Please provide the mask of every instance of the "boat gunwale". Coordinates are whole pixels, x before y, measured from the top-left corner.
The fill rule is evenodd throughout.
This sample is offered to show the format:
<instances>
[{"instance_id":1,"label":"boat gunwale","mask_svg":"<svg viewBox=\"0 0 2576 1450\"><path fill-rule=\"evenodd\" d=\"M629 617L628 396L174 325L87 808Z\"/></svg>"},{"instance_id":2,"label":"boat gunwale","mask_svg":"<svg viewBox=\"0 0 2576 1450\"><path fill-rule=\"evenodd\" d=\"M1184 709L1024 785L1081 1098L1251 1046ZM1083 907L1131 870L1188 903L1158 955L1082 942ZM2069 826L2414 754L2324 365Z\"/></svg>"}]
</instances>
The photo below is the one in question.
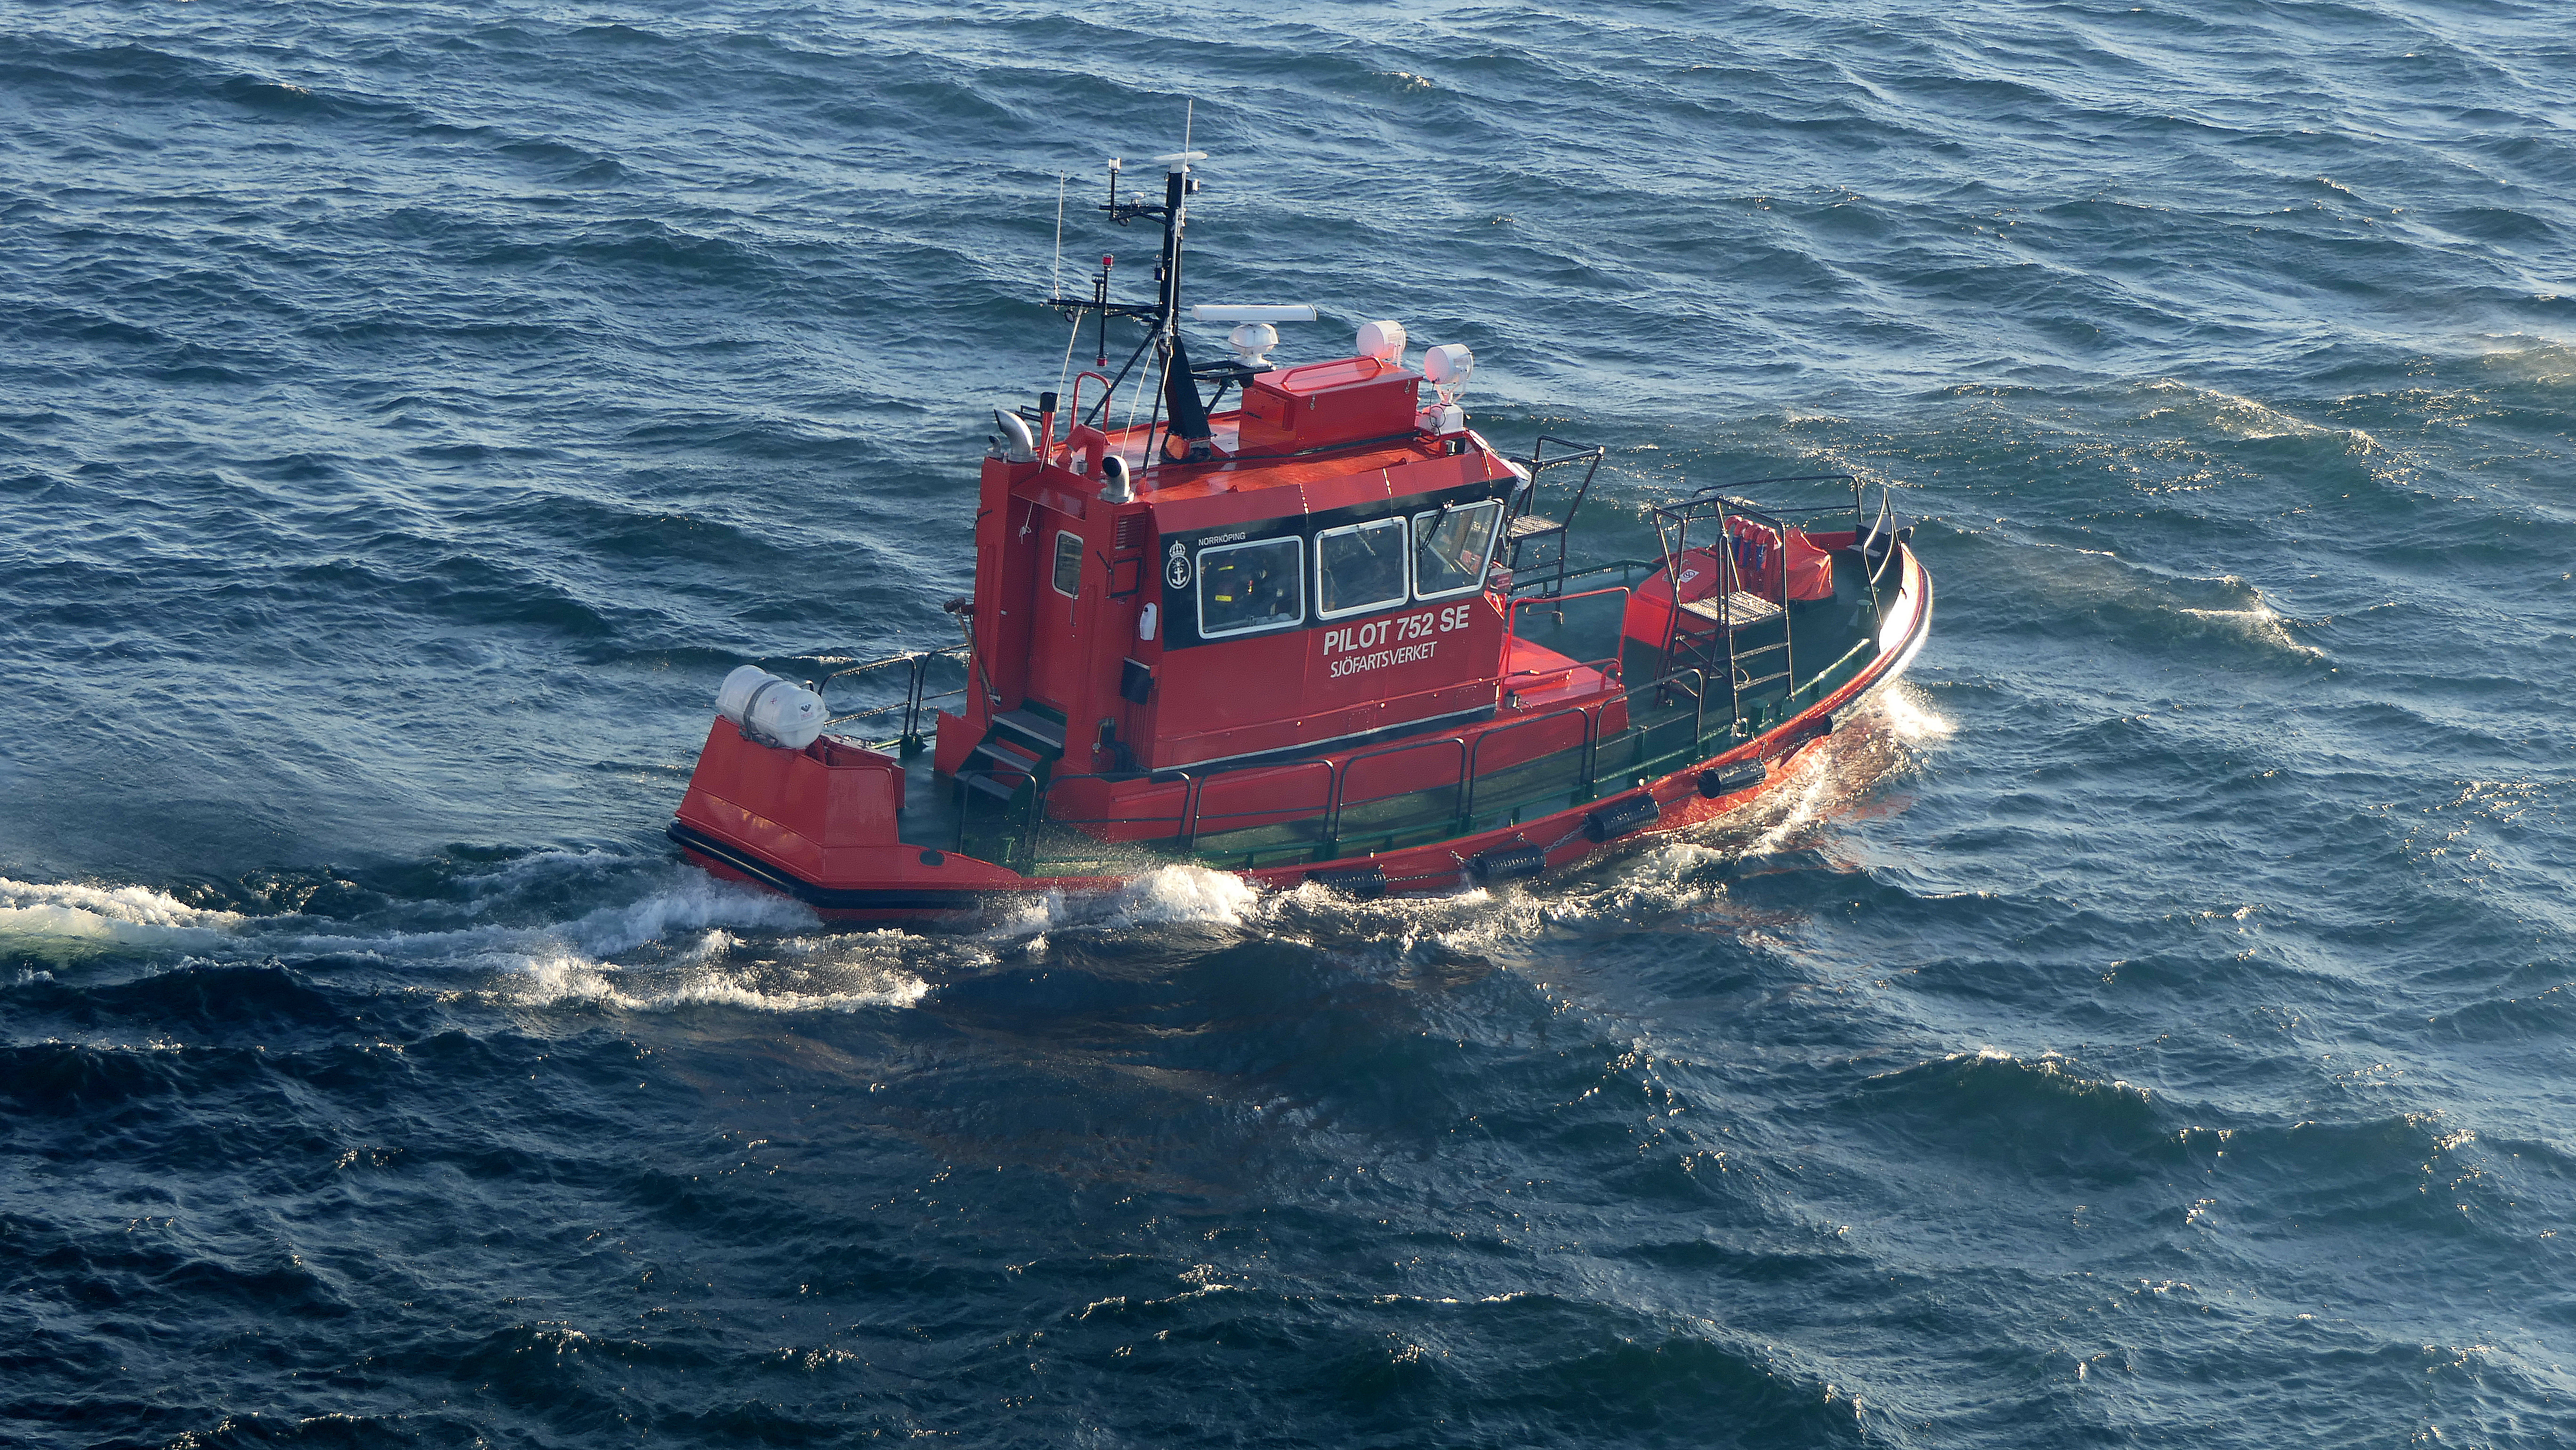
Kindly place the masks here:
<instances>
[{"instance_id":1,"label":"boat gunwale","mask_svg":"<svg viewBox=\"0 0 2576 1450\"><path fill-rule=\"evenodd\" d=\"M1832 732L1838 716L1862 697L1902 676L1927 637L1933 609L1933 582L1908 543L1895 541L1903 562L1897 594L1920 590L1905 637L1880 651L1854 678L1771 728L1719 753L1538 818L1383 851L1265 867L1224 868L1185 860L1152 863L1144 872L1171 865L1196 865L1276 888L1291 888L1308 879L1377 871L1387 892L1422 896L1456 888L1472 879L1467 863L1485 850L1540 848L1546 870L1560 869L1636 838L1665 835L1704 822L1772 789L1782 777L1776 770L1748 789L1713 798L1701 796L1697 783L1665 800L1672 783L1721 766L1752 760L1785 761ZM779 890L830 918L887 920L953 913L1039 893L1096 894L1117 889L1145 872L1031 877L962 852L944 853L1015 880L944 888L916 885L831 885L807 880L766 861L747 845L675 820L666 834L682 851L714 869ZM1653 800L1657 811L1640 826L1597 841L1585 839L1584 821L1639 797ZM1533 840L1560 827L1552 841Z\"/></svg>"}]
</instances>

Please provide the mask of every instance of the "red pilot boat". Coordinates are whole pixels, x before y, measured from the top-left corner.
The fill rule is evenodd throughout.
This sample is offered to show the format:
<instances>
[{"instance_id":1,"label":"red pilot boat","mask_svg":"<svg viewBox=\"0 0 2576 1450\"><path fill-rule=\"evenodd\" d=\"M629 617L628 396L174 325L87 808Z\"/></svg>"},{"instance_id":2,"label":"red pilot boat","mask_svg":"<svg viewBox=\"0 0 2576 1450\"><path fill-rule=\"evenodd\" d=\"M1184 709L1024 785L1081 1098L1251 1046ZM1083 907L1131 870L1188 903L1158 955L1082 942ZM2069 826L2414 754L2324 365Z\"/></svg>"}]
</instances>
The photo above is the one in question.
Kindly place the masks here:
<instances>
[{"instance_id":1,"label":"red pilot boat","mask_svg":"<svg viewBox=\"0 0 2576 1450\"><path fill-rule=\"evenodd\" d=\"M1101 367L1029 409L999 410L977 500L975 594L953 602L966 643L879 659L805 686L745 666L728 684L669 836L701 867L793 895L834 920L925 919L1018 893L1097 891L1175 861L1226 870L1277 888L1313 881L1359 896L1447 891L1560 869L1636 834L1689 827L1745 806L1913 659L1927 635L1933 591L1888 503L1846 475L1800 476L1703 489L1652 511L1659 556L1588 563L1568 556L1569 531L1605 451L1542 436L1525 460L1506 457L1466 424L1458 398L1474 362L1463 346L1434 347L1409 367L1399 326L1363 326L1356 355L1274 366L1275 322L1312 319L1312 308L1194 307L1194 321L1233 323L1234 359L1192 366L1181 328L1182 238L1196 152L1168 158L1161 197L1121 195L1113 162L1106 214L1162 224L1155 302L1111 302L1108 258L1083 296L1052 298L1080 336L1089 318ZM1111 320L1144 329L1124 369L1106 373ZM866 707L831 715L832 696Z\"/></svg>"}]
</instances>

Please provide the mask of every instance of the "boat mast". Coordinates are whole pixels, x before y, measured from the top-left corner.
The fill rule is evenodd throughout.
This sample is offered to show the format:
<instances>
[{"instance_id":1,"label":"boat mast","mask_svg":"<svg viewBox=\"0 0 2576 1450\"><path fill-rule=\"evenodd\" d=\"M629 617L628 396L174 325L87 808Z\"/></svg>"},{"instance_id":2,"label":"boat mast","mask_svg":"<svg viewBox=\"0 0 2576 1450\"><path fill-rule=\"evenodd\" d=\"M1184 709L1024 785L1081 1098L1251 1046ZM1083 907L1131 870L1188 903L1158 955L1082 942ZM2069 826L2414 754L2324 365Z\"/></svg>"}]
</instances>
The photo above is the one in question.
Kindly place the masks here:
<instances>
[{"instance_id":1,"label":"boat mast","mask_svg":"<svg viewBox=\"0 0 2576 1450\"><path fill-rule=\"evenodd\" d=\"M1179 318L1187 196L1198 188L1188 163L1204 158L1205 153L1187 151L1156 159L1167 164L1166 195L1162 210L1164 240L1157 350L1165 381L1146 435L1146 458L1156 458L1155 429L1163 423L1165 404L1169 412L1166 443L1177 440L1184 445L1179 461L1202 461L1215 456L1209 424L1178 325Z\"/></svg>"},{"instance_id":2,"label":"boat mast","mask_svg":"<svg viewBox=\"0 0 2576 1450\"><path fill-rule=\"evenodd\" d=\"M1195 441L1205 436L1204 408L1196 406L1195 384L1187 381L1185 345L1179 339L1178 320L1187 196L1198 188L1189 163L1205 158L1205 153L1187 150L1153 159L1166 167L1166 183L1161 201L1120 196L1118 185L1123 163L1113 157L1109 164L1109 199L1096 208L1122 227L1142 218L1160 221L1163 235L1156 275L1159 295L1151 305L1107 301L1107 285L1111 264L1105 256L1091 297L1077 299L1058 294L1049 304L1078 318L1083 309L1098 311L1104 325L1109 316L1129 317L1147 326L1147 333L1081 421L1094 425L1149 348L1154 349L1168 380L1176 366L1191 395L1186 403L1175 407L1175 422L1195 429L1182 435ZM1158 396L1150 432L1161 421L1164 398ZM1167 384L1164 394L1178 403L1177 391Z\"/></svg>"}]
</instances>

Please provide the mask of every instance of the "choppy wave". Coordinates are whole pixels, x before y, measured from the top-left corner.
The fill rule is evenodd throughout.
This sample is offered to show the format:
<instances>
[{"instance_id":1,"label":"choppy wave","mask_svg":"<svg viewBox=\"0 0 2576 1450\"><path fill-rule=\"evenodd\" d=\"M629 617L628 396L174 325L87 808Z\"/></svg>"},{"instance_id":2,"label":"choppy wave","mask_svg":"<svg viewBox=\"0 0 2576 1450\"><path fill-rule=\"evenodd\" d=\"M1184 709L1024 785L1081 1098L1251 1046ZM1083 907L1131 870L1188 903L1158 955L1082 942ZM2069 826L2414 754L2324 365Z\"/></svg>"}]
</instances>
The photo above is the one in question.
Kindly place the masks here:
<instances>
[{"instance_id":1,"label":"choppy wave","mask_svg":"<svg viewBox=\"0 0 2576 1450\"><path fill-rule=\"evenodd\" d=\"M2571 59L2549 7L1929 7L977 12L868 4L596 14L392 3L353 8L21 6L0 15L0 510L0 724L0 1442L47 1444L764 1442L2239 1445L2568 1441L2566 1279L2570 717L2570 141L2542 102ZM1066 339L1045 292L1066 179L1065 257L1117 253L1120 296L1144 296L1143 235L1097 222L1102 160L1178 150L1200 148L1192 296L1314 303L1280 356L1325 356L1364 318L1475 348L1474 425L1517 454L1543 434L1607 446L1577 537L1602 556L1653 554L1649 508L1691 488L1840 472L1891 487L1940 595L1913 681L1811 750L1759 809L1533 883L1373 902L1172 868L1098 896L1012 903L945 931L842 930L674 863L659 838L726 670L953 642L983 421L1055 377ZM1833 505L1832 481L1752 489L1785 505Z\"/></svg>"},{"instance_id":2,"label":"choppy wave","mask_svg":"<svg viewBox=\"0 0 2576 1450\"><path fill-rule=\"evenodd\" d=\"M163 892L140 886L41 885L0 880L0 948L57 952L121 945L185 948L220 943L244 920L232 912L192 907Z\"/></svg>"},{"instance_id":3,"label":"choppy wave","mask_svg":"<svg viewBox=\"0 0 2576 1450\"><path fill-rule=\"evenodd\" d=\"M536 852L457 879L449 897L392 904L353 921L294 914L260 916L193 907L149 888L0 883L0 953L57 963L115 953L167 966L293 960L373 967L378 977L429 992L480 991L527 1004L594 1003L635 1011L710 1004L781 1012L913 1004L930 988L905 965L905 944L871 936L816 937L814 914L788 898L720 882L692 868L595 852ZM553 904L567 880L604 900L562 920L442 926L442 918L527 917L531 907Z\"/></svg>"}]
</instances>

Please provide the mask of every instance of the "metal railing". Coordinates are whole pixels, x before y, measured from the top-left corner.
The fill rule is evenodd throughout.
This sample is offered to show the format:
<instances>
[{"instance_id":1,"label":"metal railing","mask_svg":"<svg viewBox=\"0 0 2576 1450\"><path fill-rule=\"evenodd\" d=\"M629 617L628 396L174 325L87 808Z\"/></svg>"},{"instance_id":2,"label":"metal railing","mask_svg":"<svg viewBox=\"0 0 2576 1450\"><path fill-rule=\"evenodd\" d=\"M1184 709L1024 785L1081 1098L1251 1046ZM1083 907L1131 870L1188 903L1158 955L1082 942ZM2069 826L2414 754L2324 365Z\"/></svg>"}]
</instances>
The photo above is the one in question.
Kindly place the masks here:
<instances>
[{"instance_id":1,"label":"metal railing","mask_svg":"<svg viewBox=\"0 0 2576 1450\"><path fill-rule=\"evenodd\" d=\"M1637 722L1606 738L1601 723L1609 699L1571 705L1478 732L1427 736L1381 746L1337 760L1306 760L1211 773L1168 769L1142 779L1179 790L1148 811L1141 800L1107 815L1071 815L1057 806L1070 789L1094 782L1104 788L1135 787L1136 775L1079 774L1045 777L1014 766L960 772L999 788L970 794L958 824L958 850L982 846L1001 864L1035 875L1046 861L1107 862L1123 851L1194 852L1216 859L1278 857L1276 864L1331 862L1429 833L1446 838L1498 827L1534 803L1552 802L1542 815L1598 798L1611 769L1669 773L1706 758L1711 747L1735 744L1731 734L1710 739L1704 673L1692 668L1652 682L1648 690L1677 686L1695 702L1690 712ZM1365 765L1411 753L1439 754L1445 766L1383 790ZM1547 742L1551 725L1563 731L1564 742L1488 769L1489 751L1528 732ZM1379 821L1354 821L1352 812L1414 796L1426 798L1422 806ZM1281 803L1302 793L1292 783L1322 773L1319 808ZM1079 853L1045 849L1050 827L1080 835ZM1209 811L1211 788L1262 804ZM1527 772L1513 795L1497 803L1488 796L1517 772ZM1222 851L1207 852L1208 837L1238 837ZM1241 839L1271 826L1282 830L1272 841ZM1629 758L1611 759L1612 743L1634 746ZM1659 733L1675 741L1662 751L1647 748Z\"/></svg>"},{"instance_id":2,"label":"metal railing","mask_svg":"<svg viewBox=\"0 0 2576 1450\"><path fill-rule=\"evenodd\" d=\"M1570 607L1596 600L1611 606L1605 611L1598 606L1586 606L1584 614L1607 614L1607 654L1588 657L1563 650L1555 651L1580 665L1601 670L1605 675L1616 676L1621 672L1620 655L1631 586L1620 584L1565 594L1541 594L1509 600L1512 636L1552 649L1550 639L1524 631L1526 617L1537 612L1554 616L1553 639L1564 640L1572 631L1565 622ZM1577 648L1593 643L1592 635L1585 633Z\"/></svg>"},{"instance_id":3,"label":"metal railing","mask_svg":"<svg viewBox=\"0 0 2576 1450\"><path fill-rule=\"evenodd\" d=\"M829 717L824 728L829 733L834 726L892 716L898 717L896 733L889 737L850 737L867 748L910 754L926 744L922 728L926 708L935 713L937 703L967 694L968 685L933 693L928 690L932 662L944 660L966 661L971 647L963 644L930 650L904 653L834 671L815 686L817 694L825 694L836 681L860 682L868 677L902 670L904 677L902 699Z\"/></svg>"},{"instance_id":4,"label":"metal railing","mask_svg":"<svg viewBox=\"0 0 2576 1450\"><path fill-rule=\"evenodd\" d=\"M1829 473L1766 478L1699 489L1677 502L1653 509L1666 579L1678 579L1683 561L1695 548L1716 558L1719 596L1744 586L1728 521L1739 519L1772 538L1780 556L1763 570L1778 587L1763 602L1777 607L1778 639L1768 640L1770 620L1759 621L1760 644L1739 645L1740 623L1722 618L1703 631L1689 628L1678 586L1673 590L1663 649L1664 668L1696 658L1714 674L1722 661L1729 690L1730 730L1744 730L1747 695L1762 697L1776 684L1785 710L1806 687L1797 677L1787 546L1793 532L1804 533L1815 518L1850 511L1853 545L1862 551L1873 617L1880 606L1878 583L1895 551L1888 546L1874 562L1866 554L1873 541L1892 538L1892 491L1883 484L1876 518L1867 509L1865 484L1853 473ZM1736 491L1772 485L1848 483L1851 503L1778 507L1754 504ZM1777 670L1747 662L1774 654L1780 656ZM1706 541L1694 544L1694 531L1703 523L1712 529Z\"/></svg>"},{"instance_id":5,"label":"metal railing","mask_svg":"<svg viewBox=\"0 0 2576 1450\"><path fill-rule=\"evenodd\" d=\"M1677 662L1667 639L1658 678L1623 696L1634 715L1624 729L1605 737L1601 718L1611 699L1573 704L1478 731L1428 735L1390 743L1336 760L1307 759L1264 766L1156 771L1145 779L1179 790L1143 814L1140 800L1106 815L1067 815L1054 808L1069 789L1096 782L1105 790L1136 785L1137 774L1044 775L1009 767L964 772L996 786L960 815L960 849L970 834L1002 847L1003 863L1035 875L1042 860L1108 861L1122 849L1195 853L1217 860L1277 856L1276 864L1342 860L1428 831L1457 837L1502 825L1531 805L1562 798L1568 806L1598 798L1615 773L1667 774L1744 743L1746 683L1731 631L1721 631L1730 695L1725 719L1712 722L1708 701L1719 661ZM1738 515L1777 529L1784 546L1777 593L1782 640L1753 652L1782 654L1781 669L1758 682L1780 682L1785 713L1860 666L1858 646L1806 682L1796 679L1790 645L1785 541L1790 524L1850 509L1855 547L1892 536L1893 498L1885 487L1875 516L1866 508L1865 487L1854 475L1818 473L1703 489L1655 512L1665 558L1612 560L1515 587L1509 623L1517 638L1530 611L1552 613L1561 639L1568 609L1598 598L1611 608L1610 655L1568 662L1615 680L1622 675L1627 605L1636 581L1659 570L1674 578L1676 559L1693 547L1691 523L1715 522L1714 546L1731 558L1723 520ZM924 696L922 681L932 659L963 659L963 646L855 666L846 676L911 664L907 701L838 719L904 711L904 738L917 740L923 705L965 693L964 689ZM1771 508L1750 505L1729 489L1827 481L1852 484L1851 504ZM1444 755L1443 766L1393 790L1379 790L1366 765L1410 753ZM1487 770L1497 744L1569 720L1565 743ZM1422 807L1389 820L1354 822L1351 812L1413 796L1425 797ZM1080 857L1042 850L1049 827L1081 837ZM1897 551L1887 546L1867 571L1871 594ZM1498 803L1488 798L1517 772L1522 790ZM1615 574L1622 582L1564 593L1567 585ZM1558 674L1552 670L1517 672L1500 682L1509 691L1515 679ZM1225 804L1258 801L1239 808L1208 810L1212 788ZM1206 851L1209 837L1236 838L1218 853ZM1560 769L1539 768L1568 754Z\"/></svg>"},{"instance_id":6,"label":"metal railing","mask_svg":"<svg viewBox=\"0 0 2576 1450\"><path fill-rule=\"evenodd\" d=\"M1534 443L1528 464L1515 466L1522 480L1510 497L1505 514L1504 541L1517 590L1525 567L1522 552L1525 546L1553 540L1555 551L1552 559L1529 571L1528 587L1550 594L1561 593L1567 578L1572 523L1582 507L1607 451L1605 446L1583 444L1543 434ZM1549 469L1585 463L1582 480L1569 497L1562 518L1544 512L1538 495L1540 476ZM1553 576L1543 581L1536 576L1552 562ZM1551 443L1564 450L1555 458L1545 456Z\"/></svg>"}]
</instances>

